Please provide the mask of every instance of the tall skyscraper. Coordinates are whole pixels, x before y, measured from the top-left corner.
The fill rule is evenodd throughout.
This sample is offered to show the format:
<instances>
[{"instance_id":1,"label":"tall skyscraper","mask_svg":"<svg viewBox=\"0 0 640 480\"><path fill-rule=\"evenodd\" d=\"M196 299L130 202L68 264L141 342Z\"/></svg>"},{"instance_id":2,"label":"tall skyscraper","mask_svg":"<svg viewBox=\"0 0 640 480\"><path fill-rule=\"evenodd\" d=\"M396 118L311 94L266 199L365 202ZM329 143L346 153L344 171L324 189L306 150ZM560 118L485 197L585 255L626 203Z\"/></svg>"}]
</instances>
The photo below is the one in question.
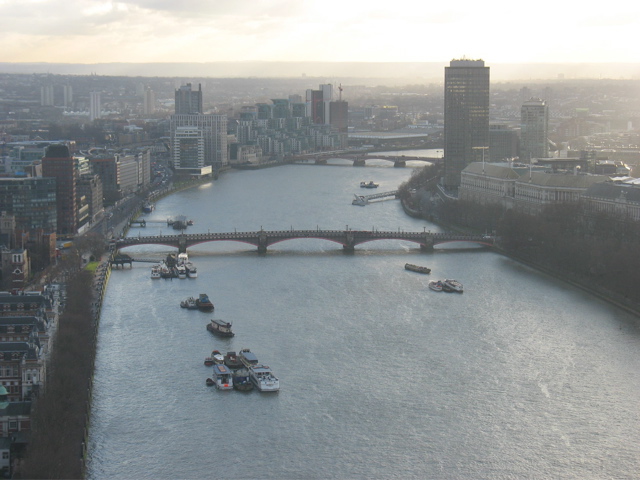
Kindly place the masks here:
<instances>
[{"instance_id":1,"label":"tall skyscraper","mask_svg":"<svg viewBox=\"0 0 640 480\"><path fill-rule=\"evenodd\" d=\"M54 85L52 84L41 85L41 106L54 106Z\"/></svg>"},{"instance_id":2,"label":"tall skyscraper","mask_svg":"<svg viewBox=\"0 0 640 480\"><path fill-rule=\"evenodd\" d=\"M148 115L155 113L155 93L151 88L147 86L143 93L143 114Z\"/></svg>"},{"instance_id":3,"label":"tall skyscraper","mask_svg":"<svg viewBox=\"0 0 640 480\"><path fill-rule=\"evenodd\" d=\"M330 124L330 103L332 100L332 84L324 84L319 86L319 90L313 90L309 89L306 92L307 116L311 118L312 123L317 124Z\"/></svg>"},{"instance_id":4,"label":"tall skyscraper","mask_svg":"<svg viewBox=\"0 0 640 480\"><path fill-rule=\"evenodd\" d=\"M536 158L545 158L549 156L548 133L548 107L545 101L535 98L531 98L522 105L521 112L520 161L527 161Z\"/></svg>"},{"instance_id":5,"label":"tall skyscraper","mask_svg":"<svg viewBox=\"0 0 640 480\"><path fill-rule=\"evenodd\" d=\"M470 163L489 159L489 125L490 71L489 67L485 67L483 60L472 60L463 59L450 61L450 67L445 67L444 132L444 186L455 190L460 184L460 175L463 169Z\"/></svg>"},{"instance_id":6,"label":"tall skyscraper","mask_svg":"<svg viewBox=\"0 0 640 480\"><path fill-rule=\"evenodd\" d=\"M192 90L192 83L187 83L175 91L175 115L186 114L203 114L203 105L202 88L200 83L197 90Z\"/></svg>"},{"instance_id":7,"label":"tall skyscraper","mask_svg":"<svg viewBox=\"0 0 640 480\"><path fill-rule=\"evenodd\" d=\"M71 155L68 146L60 144L55 144L47 147L45 155L42 159L42 177L48 177L55 178L56 184L57 220L57 233L71 235L75 235L77 231L77 197L76 193L77 175L77 170L75 166L75 160Z\"/></svg>"},{"instance_id":8,"label":"tall skyscraper","mask_svg":"<svg viewBox=\"0 0 640 480\"><path fill-rule=\"evenodd\" d=\"M96 91L90 91L90 108L89 115L91 121L101 118L101 97L100 92Z\"/></svg>"}]
</instances>

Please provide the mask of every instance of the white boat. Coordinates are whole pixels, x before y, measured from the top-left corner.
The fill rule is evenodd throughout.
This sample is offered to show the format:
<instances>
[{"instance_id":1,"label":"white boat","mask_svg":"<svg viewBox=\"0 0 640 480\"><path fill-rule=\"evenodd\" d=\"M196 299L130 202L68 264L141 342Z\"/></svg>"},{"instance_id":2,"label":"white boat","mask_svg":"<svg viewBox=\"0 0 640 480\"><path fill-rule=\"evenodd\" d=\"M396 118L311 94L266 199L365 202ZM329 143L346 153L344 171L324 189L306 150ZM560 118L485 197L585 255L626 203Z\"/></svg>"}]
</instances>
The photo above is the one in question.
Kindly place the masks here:
<instances>
[{"instance_id":1,"label":"white boat","mask_svg":"<svg viewBox=\"0 0 640 480\"><path fill-rule=\"evenodd\" d=\"M363 188L376 188L380 185L378 183L374 183L373 181L366 182L362 181L361 183L360 181L360 187Z\"/></svg>"},{"instance_id":2,"label":"white boat","mask_svg":"<svg viewBox=\"0 0 640 480\"><path fill-rule=\"evenodd\" d=\"M151 269L151 278L153 279L157 279L161 278L161 269L160 265L154 265Z\"/></svg>"},{"instance_id":3,"label":"white boat","mask_svg":"<svg viewBox=\"0 0 640 480\"><path fill-rule=\"evenodd\" d=\"M191 262L188 262L185 264L187 276L190 278L197 278L197 269L195 265Z\"/></svg>"},{"instance_id":4,"label":"white boat","mask_svg":"<svg viewBox=\"0 0 640 480\"><path fill-rule=\"evenodd\" d=\"M276 392L280 390L279 381L268 366L260 364L256 365L252 365L249 369L251 381L258 390L262 392Z\"/></svg>"},{"instance_id":5,"label":"white boat","mask_svg":"<svg viewBox=\"0 0 640 480\"><path fill-rule=\"evenodd\" d=\"M183 264L183 265L187 263L189 261L188 256L189 255L185 252L178 254L176 263L179 265Z\"/></svg>"},{"instance_id":6,"label":"white boat","mask_svg":"<svg viewBox=\"0 0 640 480\"><path fill-rule=\"evenodd\" d=\"M213 364L213 378L216 388L223 390L229 390L233 389L233 383L232 372L226 365L220 364Z\"/></svg>"},{"instance_id":7,"label":"white boat","mask_svg":"<svg viewBox=\"0 0 640 480\"><path fill-rule=\"evenodd\" d=\"M457 280L451 279L446 279L442 282L443 284L443 291L462 293L463 291L463 285L459 282Z\"/></svg>"},{"instance_id":8,"label":"white boat","mask_svg":"<svg viewBox=\"0 0 640 480\"><path fill-rule=\"evenodd\" d=\"M181 264L176 267L178 275L178 278L183 279L185 279L187 276L187 270L185 266Z\"/></svg>"},{"instance_id":9,"label":"white boat","mask_svg":"<svg viewBox=\"0 0 640 480\"><path fill-rule=\"evenodd\" d=\"M443 289L443 285L442 281L438 280L436 281L430 281L428 285L429 288L434 291L441 292Z\"/></svg>"}]
</instances>

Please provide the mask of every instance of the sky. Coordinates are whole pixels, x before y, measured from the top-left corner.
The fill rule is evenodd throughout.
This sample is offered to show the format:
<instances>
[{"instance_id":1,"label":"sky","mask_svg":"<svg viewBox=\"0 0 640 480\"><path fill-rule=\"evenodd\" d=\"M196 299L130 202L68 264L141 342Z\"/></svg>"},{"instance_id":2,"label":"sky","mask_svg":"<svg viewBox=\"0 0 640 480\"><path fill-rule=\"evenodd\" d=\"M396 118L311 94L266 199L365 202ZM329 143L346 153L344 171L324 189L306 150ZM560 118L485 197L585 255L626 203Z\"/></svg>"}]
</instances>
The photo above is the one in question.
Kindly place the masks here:
<instances>
[{"instance_id":1,"label":"sky","mask_svg":"<svg viewBox=\"0 0 640 480\"><path fill-rule=\"evenodd\" d=\"M627 0L582 3L553 0L522 2L511 0L463 0L432 2L424 0L129 0L117 1L82 0L0 0L0 62L38 62L61 63L267 61L396 62L446 62L454 58L481 58L490 63L566 63L639 62L640 3Z\"/></svg>"}]
</instances>

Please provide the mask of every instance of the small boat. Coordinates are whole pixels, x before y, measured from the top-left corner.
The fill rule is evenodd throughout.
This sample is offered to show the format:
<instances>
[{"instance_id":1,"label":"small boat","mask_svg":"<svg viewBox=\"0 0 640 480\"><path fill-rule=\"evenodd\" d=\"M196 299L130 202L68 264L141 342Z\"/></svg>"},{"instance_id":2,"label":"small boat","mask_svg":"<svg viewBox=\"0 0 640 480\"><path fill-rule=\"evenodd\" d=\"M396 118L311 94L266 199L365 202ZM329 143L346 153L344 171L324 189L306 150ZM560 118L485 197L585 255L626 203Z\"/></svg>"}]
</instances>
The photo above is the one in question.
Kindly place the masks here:
<instances>
[{"instance_id":1,"label":"small boat","mask_svg":"<svg viewBox=\"0 0 640 480\"><path fill-rule=\"evenodd\" d=\"M431 271L431 269L427 267L406 263L405 265L405 269L411 271L425 274L429 274Z\"/></svg>"},{"instance_id":2,"label":"small boat","mask_svg":"<svg viewBox=\"0 0 640 480\"><path fill-rule=\"evenodd\" d=\"M232 372L227 366L219 364L213 365L213 379L215 383L216 388L223 390L229 390L233 389L233 383Z\"/></svg>"},{"instance_id":3,"label":"small boat","mask_svg":"<svg viewBox=\"0 0 640 480\"><path fill-rule=\"evenodd\" d=\"M197 307L198 308L203 311L211 311L214 309L214 305L209 299L208 295L206 294L200 294L198 298L198 299L195 300Z\"/></svg>"},{"instance_id":4,"label":"small boat","mask_svg":"<svg viewBox=\"0 0 640 480\"><path fill-rule=\"evenodd\" d=\"M241 368L233 372L232 376L233 380L233 388L240 391L251 391L254 387L252 382L251 382L249 369L245 368Z\"/></svg>"},{"instance_id":5,"label":"small boat","mask_svg":"<svg viewBox=\"0 0 640 480\"><path fill-rule=\"evenodd\" d=\"M373 181L366 182L362 181L361 183L360 181L360 187L363 188L376 188L380 185L378 183L374 183Z\"/></svg>"},{"instance_id":6,"label":"small boat","mask_svg":"<svg viewBox=\"0 0 640 480\"><path fill-rule=\"evenodd\" d=\"M213 386L215 382L214 381L213 379L209 378L207 378L206 381L206 385L209 386Z\"/></svg>"},{"instance_id":7,"label":"small boat","mask_svg":"<svg viewBox=\"0 0 640 480\"><path fill-rule=\"evenodd\" d=\"M242 363L237 356L235 351L229 351L224 357L224 365L232 369L238 369L243 367Z\"/></svg>"},{"instance_id":8,"label":"small boat","mask_svg":"<svg viewBox=\"0 0 640 480\"><path fill-rule=\"evenodd\" d=\"M178 278L183 279L185 279L187 276L187 270L185 266L186 265L181 264L176 267L176 269L178 274Z\"/></svg>"},{"instance_id":9,"label":"small boat","mask_svg":"<svg viewBox=\"0 0 640 480\"><path fill-rule=\"evenodd\" d=\"M155 205L151 203L147 202L145 202L142 207L142 211L145 213L150 213L155 209Z\"/></svg>"},{"instance_id":10,"label":"small boat","mask_svg":"<svg viewBox=\"0 0 640 480\"><path fill-rule=\"evenodd\" d=\"M439 281L430 281L428 285L429 288L434 291L441 292L443 289L443 285L442 281L438 280Z\"/></svg>"},{"instance_id":11,"label":"small boat","mask_svg":"<svg viewBox=\"0 0 640 480\"><path fill-rule=\"evenodd\" d=\"M204 361L204 365L207 366L213 366L214 364L215 363L213 358L211 357L206 357Z\"/></svg>"},{"instance_id":12,"label":"small boat","mask_svg":"<svg viewBox=\"0 0 640 480\"><path fill-rule=\"evenodd\" d=\"M225 337L230 337L235 336L231 329L231 323L222 320L216 319L212 319L206 327L208 331L214 334Z\"/></svg>"},{"instance_id":13,"label":"small boat","mask_svg":"<svg viewBox=\"0 0 640 480\"><path fill-rule=\"evenodd\" d=\"M273 373L269 366L258 364L249 368L250 378L255 387L262 392L277 392L280 387L278 378Z\"/></svg>"},{"instance_id":14,"label":"small boat","mask_svg":"<svg viewBox=\"0 0 640 480\"><path fill-rule=\"evenodd\" d=\"M238 357L244 366L248 368L259 363L257 356L253 353L247 348L245 348L238 353Z\"/></svg>"},{"instance_id":15,"label":"small boat","mask_svg":"<svg viewBox=\"0 0 640 480\"><path fill-rule=\"evenodd\" d=\"M463 291L463 285L459 282L457 280L451 279L445 279L443 282L443 290L449 292L453 292L462 293Z\"/></svg>"},{"instance_id":16,"label":"small boat","mask_svg":"<svg viewBox=\"0 0 640 480\"><path fill-rule=\"evenodd\" d=\"M191 262L187 262L185 265L186 269L186 273L189 278L197 278L197 269L195 265Z\"/></svg>"},{"instance_id":17,"label":"small boat","mask_svg":"<svg viewBox=\"0 0 640 480\"><path fill-rule=\"evenodd\" d=\"M211 357L213 360L215 364L223 364L224 362L224 357L222 353L218 350L213 350L211 353Z\"/></svg>"},{"instance_id":18,"label":"small boat","mask_svg":"<svg viewBox=\"0 0 640 480\"><path fill-rule=\"evenodd\" d=\"M190 310L194 310L199 308L194 297L189 297L186 299L181 301L180 304L181 308L185 308Z\"/></svg>"},{"instance_id":19,"label":"small boat","mask_svg":"<svg viewBox=\"0 0 640 480\"><path fill-rule=\"evenodd\" d=\"M157 279L161 278L161 276L160 265L154 265L151 269L151 278L153 279Z\"/></svg>"}]
</instances>

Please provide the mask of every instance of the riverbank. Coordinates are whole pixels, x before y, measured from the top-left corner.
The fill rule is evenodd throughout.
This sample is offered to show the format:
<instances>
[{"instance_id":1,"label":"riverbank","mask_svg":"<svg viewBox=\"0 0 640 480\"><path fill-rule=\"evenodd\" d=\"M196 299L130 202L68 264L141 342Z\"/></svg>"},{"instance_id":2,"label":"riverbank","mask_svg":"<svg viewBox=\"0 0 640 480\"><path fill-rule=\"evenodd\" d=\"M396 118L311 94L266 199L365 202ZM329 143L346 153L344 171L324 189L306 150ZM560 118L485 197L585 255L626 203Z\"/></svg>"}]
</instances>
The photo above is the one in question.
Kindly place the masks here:
<instances>
[{"instance_id":1,"label":"riverbank","mask_svg":"<svg viewBox=\"0 0 640 480\"><path fill-rule=\"evenodd\" d=\"M640 304L634 302L623 296L604 288L600 285L594 286L592 278L585 278L570 274L539 263L529 258L506 251L498 246L494 246L493 250L502 255L517 261L527 266L535 269L580 289L629 313L634 315L640 319ZM472 230L472 229L446 223L430 217L428 221L435 223L444 228L452 230L461 233L484 233ZM420 210L411 208L403 201L401 201L403 211L409 216L413 218L425 218Z\"/></svg>"}]
</instances>

